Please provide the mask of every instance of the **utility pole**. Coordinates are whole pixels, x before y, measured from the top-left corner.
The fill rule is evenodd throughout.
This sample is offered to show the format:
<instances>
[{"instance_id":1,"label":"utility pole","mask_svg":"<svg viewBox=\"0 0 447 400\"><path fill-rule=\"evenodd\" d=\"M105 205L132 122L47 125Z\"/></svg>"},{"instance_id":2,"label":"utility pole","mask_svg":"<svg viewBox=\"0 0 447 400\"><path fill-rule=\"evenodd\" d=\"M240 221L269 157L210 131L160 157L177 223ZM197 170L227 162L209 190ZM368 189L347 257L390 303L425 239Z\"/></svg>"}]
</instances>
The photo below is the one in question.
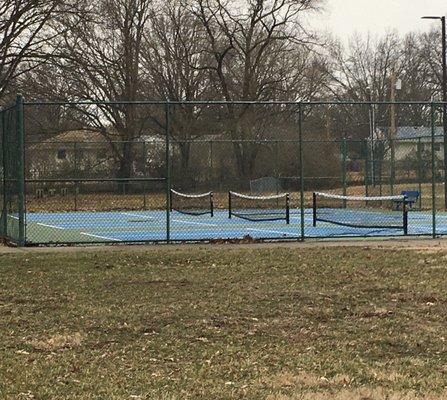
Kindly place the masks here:
<instances>
[{"instance_id":1,"label":"utility pole","mask_svg":"<svg viewBox=\"0 0 447 400\"><path fill-rule=\"evenodd\" d=\"M371 155L370 158L370 176L373 186L375 186L375 154L374 148L375 146L375 112L373 102L372 104L373 98L371 86L367 86L367 91L369 102L369 107L368 111L369 115L369 139L367 142L367 147L366 151L368 154L369 150Z\"/></svg>"},{"instance_id":2,"label":"utility pole","mask_svg":"<svg viewBox=\"0 0 447 400\"><path fill-rule=\"evenodd\" d=\"M445 209L447 209L447 60L446 27L446 16L426 16L421 18L423 19L440 20L442 25L442 87L443 115L443 134L444 144L443 153L444 157L443 161L444 183L444 201Z\"/></svg>"},{"instance_id":3,"label":"utility pole","mask_svg":"<svg viewBox=\"0 0 447 400\"><path fill-rule=\"evenodd\" d=\"M394 69L391 72L390 83L391 89L390 98L391 102L390 119L391 117L390 126L390 138L392 146L393 146L394 140L396 137L396 131L397 133L396 124L396 108L394 103L396 100L396 75Z\"/></svg>"},{"instance_id":4,"label":"utility pole","mask_svg":"<svg viewBox=\"0 0 447 400\"><path fill-rule=\"evenodd\" d=\"M396 107L395 103L396 99L396 89L400 88L400 79L398 82L396 79L396 75L394 67L391 71L390 82L390 98L391 102L390 109L390 132L389 136L390 144L391 155L390 162L391 160L390 177L390 186L391 194L394 194L395 174L395 141L397 132L396 115Z\"/></svg>"}]
</instances>

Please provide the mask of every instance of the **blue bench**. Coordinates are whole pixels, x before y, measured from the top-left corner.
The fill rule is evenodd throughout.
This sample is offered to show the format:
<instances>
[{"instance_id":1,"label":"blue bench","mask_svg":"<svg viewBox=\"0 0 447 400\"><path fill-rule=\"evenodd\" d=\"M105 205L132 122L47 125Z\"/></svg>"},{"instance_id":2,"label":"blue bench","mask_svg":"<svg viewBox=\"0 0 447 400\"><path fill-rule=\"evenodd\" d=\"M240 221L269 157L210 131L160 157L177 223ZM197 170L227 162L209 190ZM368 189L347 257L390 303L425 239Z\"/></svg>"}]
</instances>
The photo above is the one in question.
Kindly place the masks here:
<instances>
[{"instance_id":1,"label":"blue bench","mask_svg":"<svg viewBox=\"0 0 447 400\"><path fill-rule=\"evenodd\" d=\"M420 195L420 191L416 190L408 190L406 191L402 191L400 195L405 196L405 200L398 200L394 200L394 202L396 206L396 210L399 210L404 201L405 201L407 206L408 206L408 210L413 208L413 204L417 202L419 199Z\"/></svg>"}]
</instances>

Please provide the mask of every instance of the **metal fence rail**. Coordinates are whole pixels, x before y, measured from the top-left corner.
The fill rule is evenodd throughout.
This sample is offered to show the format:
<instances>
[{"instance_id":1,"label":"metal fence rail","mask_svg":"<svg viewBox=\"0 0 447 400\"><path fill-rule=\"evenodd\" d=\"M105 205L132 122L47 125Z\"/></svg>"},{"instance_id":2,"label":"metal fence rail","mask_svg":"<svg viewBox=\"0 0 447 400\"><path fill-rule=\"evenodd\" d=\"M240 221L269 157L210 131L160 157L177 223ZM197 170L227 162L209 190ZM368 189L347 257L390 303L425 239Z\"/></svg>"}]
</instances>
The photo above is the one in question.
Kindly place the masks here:
<instances>
[{"instance_id":1,"label":"metal fence rail","mask_svg":"<svg viewBox=\"0 0 447 400\"><path fill-rule=\"evenodd\" d=\"M308 238L351 237L439 236L447 233L447 220L445 190L444 132L442 126L442 103L407 102L397 103L324 102L302 103L289 102L157 101L127 102L25 102L19 95L15 104L0 111L2 192L1 232L8 242L17 245L55 245L88 243L291 240L304 240ZM416 197L404 205L408 210L404 231L384 222L402 220L402 210L393 199L407 192L417 193ZM324 202L315 203L315 193L323 193ZM173 198L172 193L190 194Z\"/></svg>"}]
</instances>

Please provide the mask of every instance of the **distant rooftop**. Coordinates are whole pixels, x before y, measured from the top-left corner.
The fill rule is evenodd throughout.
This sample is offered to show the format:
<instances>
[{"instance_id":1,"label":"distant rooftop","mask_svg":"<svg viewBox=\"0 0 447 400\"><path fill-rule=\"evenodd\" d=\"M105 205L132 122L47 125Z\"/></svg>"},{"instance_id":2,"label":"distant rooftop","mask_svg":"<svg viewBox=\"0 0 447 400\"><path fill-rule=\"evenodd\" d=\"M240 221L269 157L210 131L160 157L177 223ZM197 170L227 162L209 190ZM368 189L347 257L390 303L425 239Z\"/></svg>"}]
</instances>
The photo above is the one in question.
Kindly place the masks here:
<instances>
[{"instance_id":1,"label":"distant rooftop","mask_svg":"<svg viewBox=\"0 0 447 400\"><path fill-rule=\"evenodd\" d=\"M432 133L432 128L429 126L401 126L397 128L396 135L396 139L401 140L412 140L422 138L420 139L430 140ZM434 133L436 137L443 137L444 132L442 126L437 126ZM385 137L388 137L389 132L390 128L389 127L383 128L382 127L378 129L385 134Z\"/></svg>"}]
</instances>

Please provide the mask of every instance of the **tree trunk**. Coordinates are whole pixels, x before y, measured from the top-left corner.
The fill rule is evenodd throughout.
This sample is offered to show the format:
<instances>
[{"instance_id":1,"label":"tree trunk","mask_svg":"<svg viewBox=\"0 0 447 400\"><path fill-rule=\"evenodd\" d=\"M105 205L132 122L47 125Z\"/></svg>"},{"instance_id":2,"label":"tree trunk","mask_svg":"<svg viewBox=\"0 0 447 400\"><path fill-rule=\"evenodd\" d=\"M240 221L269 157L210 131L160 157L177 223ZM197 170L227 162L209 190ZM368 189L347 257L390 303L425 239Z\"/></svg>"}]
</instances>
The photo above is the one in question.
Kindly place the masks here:
<instances>
[{"instance_id":1,"label":"tree trunk","mask_svg":"<svg viewBox=\"0 0 447 400\"><path fill-rule=\"evenodd\" d=\"M235 154L236 159L237 167L241 180L247 180L251 179L254 171L255 163L258 151L256 143L252 142L242 142L234 141L233 146Z\"/></svg>"},{"instance_id":2,"label":"tree trunk","mask_svg":"<svg viewBox=\"0 0 447 400\"><path fill-rule=\"evenodd\" d=\"M190 186L193 176L190 170L190 156L191 142L178 142L178 144L180 155L180 168L178 172L178 176L173 175L184 185Z\"/></svg>"},{"instance_id":3,"label":"tree trunk","mask_svg":"<svg viewBox=\"0 0 447 400\"><path fill-rule=\"evenodd\" d=\"M119 160L119 168L117 172L117 178L121 180L118 185L120 189L120 192L124 194L128 194L130 189L130 183L127 179L131 178L132 172L132 149L133 145L132 142L122 142L122 156Z\"/></svg>"},{"instance_id":4,"label":"tree trunk","mask_svg":"<svg viewBox=\"0 0 447 400\"><path fill-rule=\"evenodd\" d=\"M189 172L190 160L190 155L191 143L189 142L179 142L179 146L181 159L181 164L182 172L187 174Z\"/></svg>"}]
</instances>

